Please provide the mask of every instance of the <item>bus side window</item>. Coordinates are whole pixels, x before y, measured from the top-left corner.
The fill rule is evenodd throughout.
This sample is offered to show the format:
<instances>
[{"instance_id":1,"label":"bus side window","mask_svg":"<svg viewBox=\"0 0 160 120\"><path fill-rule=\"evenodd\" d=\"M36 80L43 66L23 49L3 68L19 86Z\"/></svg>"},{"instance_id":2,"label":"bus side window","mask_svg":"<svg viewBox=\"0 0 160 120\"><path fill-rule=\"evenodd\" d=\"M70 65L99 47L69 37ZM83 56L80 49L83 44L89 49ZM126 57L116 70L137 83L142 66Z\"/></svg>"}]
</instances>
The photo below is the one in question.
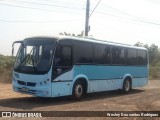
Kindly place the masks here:
<instances>
[{"instance_id":1,"label":"bus side window","mask_svg":"<svg viewBox=\"0 0 160 120\"><path fill-rule=\"evenodd\" d=\"M62 47L61 54L61 66L71 66L71 47L64 47L66 46Z\"/></svg>"},{"instance_id":2,"label":"bus side window","mask_svg":"<svg viewBox=\"0 0 160 120\"><path fill-rule=\"evenodd\" d=\"M71 56L71 47L65 46L58 46L56 52L55 61L54 65L57 66L71 66L72 61Z\"/></svg>"},{"instance_id":3,"label":"bus side window","mask_svg":"<svg viewBox=\"0 0 160 120\"><path fill-rule=\"evenodd\" d=\"M138 52L138 56L137 54L138 58L138 65L147 65L147 51L143 50L137 50Z\"/></svg>"},{"instance_id":4,"label":"bus side window","mask_svg":"<svg viewBox=\"0 0 160 120\"><path fill-rule=\"evenodd\" d=\"M124 65L125 63L125 49L120 47L112 47L112 64Z\"/></svg>"},{"instance_id":5,"label":"bus side window","mask_svg":"<svg viewBox=\"0 0 160 120\"><path fill-rule=\"evenodd\" d=\"M58 75L67 70L71 68L72 64L72 53L71 55L72 51L72 48L69 46L65 46L59 45L56 50L56 52L54 62L54 67L53 65L54 69L54 73L57 75Z\"/></svg>"}]
</instances>

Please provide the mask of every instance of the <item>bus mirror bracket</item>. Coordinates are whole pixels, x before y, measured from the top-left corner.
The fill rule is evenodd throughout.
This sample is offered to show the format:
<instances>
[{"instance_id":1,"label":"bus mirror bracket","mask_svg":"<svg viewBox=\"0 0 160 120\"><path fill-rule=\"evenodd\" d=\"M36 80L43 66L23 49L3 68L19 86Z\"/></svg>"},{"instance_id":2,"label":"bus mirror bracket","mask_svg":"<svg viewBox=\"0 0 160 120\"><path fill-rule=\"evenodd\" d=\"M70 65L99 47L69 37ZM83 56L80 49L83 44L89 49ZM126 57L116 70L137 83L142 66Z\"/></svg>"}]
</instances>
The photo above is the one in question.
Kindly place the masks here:
<instances>
[{"instance_id":1,"label":"bus mirror bracket","mask_svg":"<svg viewBox=\"0 0 160 120\"><path fill-rule=\"evenodd\" d=\"M19 43L20 43L21 45L22 41L15 41L14 43L13 41L12 48L12 57L14 54L14 44Z\"/></svg>"}]
</instances>

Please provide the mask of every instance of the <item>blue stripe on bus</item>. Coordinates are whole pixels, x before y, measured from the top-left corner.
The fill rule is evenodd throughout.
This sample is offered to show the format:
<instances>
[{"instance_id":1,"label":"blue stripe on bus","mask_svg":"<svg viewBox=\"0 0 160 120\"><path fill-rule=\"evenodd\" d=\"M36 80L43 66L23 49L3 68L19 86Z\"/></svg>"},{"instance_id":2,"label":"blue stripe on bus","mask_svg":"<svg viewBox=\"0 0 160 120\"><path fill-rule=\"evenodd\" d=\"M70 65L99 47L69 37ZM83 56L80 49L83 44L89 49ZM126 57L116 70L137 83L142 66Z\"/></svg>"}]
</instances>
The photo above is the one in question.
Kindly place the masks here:
<instances>
[{"instance_id":1,"label":"blue stripe on bus","mask_svg":"<svg viewBox=\"0 0 160 120\"><path fill-rule=\"evenodd\" d=\"M94 66L88 65L74 65L73 69L74 73L74 77L80 74L86 75L87 76L89 80L93 78L98 80L99 79L107 79L116 78L120 79L118 78L122 78L125 76L123 75L129 74L134 77L139 78L143 78L148 76L148 68L144 66L142 67L136 67L132 66L128 67L124 66L96 66L92 65Z\"/></svg>"}]
</instances>

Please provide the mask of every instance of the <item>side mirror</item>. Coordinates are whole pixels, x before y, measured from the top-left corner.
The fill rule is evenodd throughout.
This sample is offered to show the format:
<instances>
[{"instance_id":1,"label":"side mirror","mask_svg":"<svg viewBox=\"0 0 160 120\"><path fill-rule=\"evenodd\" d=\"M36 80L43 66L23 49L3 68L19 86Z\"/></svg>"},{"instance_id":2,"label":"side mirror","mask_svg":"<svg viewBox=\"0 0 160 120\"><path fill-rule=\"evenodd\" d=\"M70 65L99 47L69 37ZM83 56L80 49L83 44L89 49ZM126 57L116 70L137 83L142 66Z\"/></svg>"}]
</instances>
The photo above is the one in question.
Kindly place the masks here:
<instances>
[{"instance_id":1,"label":"side mirror","mask_svg":"<svg viewBox=\"0 0 160 120\"><path fill-rule=\"evenodd\" d=\"M19 43L22 44L24 42L22 41L15 41L14 43L13 41L12 48L12 57L14 54L14 45L15 43Z\"/></svg>"}]
</instances>

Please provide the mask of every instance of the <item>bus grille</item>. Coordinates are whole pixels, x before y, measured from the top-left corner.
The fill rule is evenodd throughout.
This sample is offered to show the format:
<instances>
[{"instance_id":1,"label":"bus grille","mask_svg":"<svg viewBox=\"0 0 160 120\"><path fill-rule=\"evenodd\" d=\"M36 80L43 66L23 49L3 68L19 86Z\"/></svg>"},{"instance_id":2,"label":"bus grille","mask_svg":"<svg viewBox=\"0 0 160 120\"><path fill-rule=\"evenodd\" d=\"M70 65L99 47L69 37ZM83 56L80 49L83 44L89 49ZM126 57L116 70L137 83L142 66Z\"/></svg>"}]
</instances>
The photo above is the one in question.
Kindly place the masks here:
<instances>
[{"instance_id":1,"label":"bus grille","mask_svg":"<svg viewBox=\"0 0 160 120\"><path fill-rule=\"evenodd\" d=\"M26 82L18 80L17 79L18 84L23 85L25 85L35 87L36 83L30 82Z\"/></svg>"},{"instance_id":2,"label":"bus grille","mask_svg":"<svg viewBox=\"0 0 160 120\"><path fill-rule=\"evenodd\" d=\"M18 80L17 79L18 84L22 85L26 85L26 82Z\"/></svg>"}]
</instances>

